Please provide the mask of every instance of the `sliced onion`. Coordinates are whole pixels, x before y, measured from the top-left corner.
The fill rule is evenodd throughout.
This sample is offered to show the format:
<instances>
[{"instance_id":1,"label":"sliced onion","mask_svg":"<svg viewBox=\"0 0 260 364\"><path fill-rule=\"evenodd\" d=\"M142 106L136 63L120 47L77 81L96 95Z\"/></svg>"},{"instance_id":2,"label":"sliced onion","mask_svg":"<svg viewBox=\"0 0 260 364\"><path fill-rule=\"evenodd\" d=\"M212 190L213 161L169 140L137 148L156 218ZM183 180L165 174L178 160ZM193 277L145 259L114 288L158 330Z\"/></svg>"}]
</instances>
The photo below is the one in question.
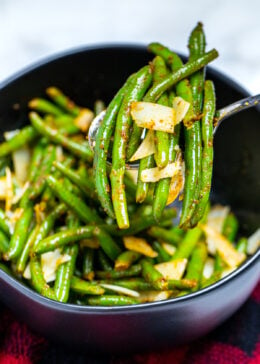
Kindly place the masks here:
<instances>
[{"instance_id":1,"label":"sliced onion","mask_svg":"<svg viewBox=\"0 0 260 364\"><path fill-rule=\"evenodd\" d=\"M99 284L104 288L113 291L129 296L134 297L138 297L140 296L139 292L129 289L124 287L111 284Z\"/></svg>"},{"instance_id":2,"label":"sliced onion","mask_svg":"<svg viewBox=\"0 0 260 364\"><path fill-rule=\"evenodd\" d=\"M71 259L70 255L66 254L61 254L61 250L59 249L53 250L55 251L45 253L41 255L41 264L44 277L44 278L47 283L50 282L54 281L56 277L56 272L59 266L60 265L64 263L69 261Z\"/></svg>"},{"instance_id":3,"label":"sliced onion","mask_svg":"<svg viewBox=\"0 0 260 364\"><path fill-rule=\"evenodd\" d=\"M170 187L167 201L167 205L168 205L174 202L177 197L182 193L184 187L185 175L185 165L184 161L181 160L181 153L179 153L179 162L181 163L181 167L178 172L177 174L176 174L172 177Z\"/></svg>"},{"instance_id":4,"label":"sliced onion","mask_svg":"<svg viewBox=\"0 0 260 364\"><path fill-rule=\"evenodd\" d=\"M152 130L151 130L149 130L146 136L134 154L129 161L132 162L146 157L155 153L154 133Z\"/></svg>"},{"instance_id":5,"label":"sliced onion","mask_svg":"<svg viewBox=\"0 0 260 364\"><path fill-rule=\"evenodd\" d=\"M173 256L174 252L175 254L176 248L176 247L171 244L164 242L161 243L161 244L163 248L169 255Z\"/></svg>"},{"instance_id":6,"label":"sliced onion","mask_svg":"<svg viewBox=\"0 0 260 364\"><path fill-rule=\"evenodd\" d=\"M20 132L20 129L17 129L13 130L4 132L4 137L7 141L11 139Z\"/></svg>"},{"instance_id":7,"label":"sliced onion","mask_svg":"<svg viewBox=\"0 0 260 364\"><path fill-rule=\"evenodd\" d=\"M221 278L223 278L233 272L236 268L237 267L233 267L231 268L227 268L223 270L221 274Z\"/></svg>"},{"instance_id":8,"label":"sliced onion","mask_svg":"<svg viewBox=\"0 0 260 364\"><path fill-rule=\"evenodd\" d=\"M179 161L175 161L177 162L170 163L164 168L160 169L157 167L152 168L143 170L141 174L141 181L144 182L156 182L160 180L161 179L173 177L179 173L181 169L181 165Z\"/></svg>"},{"instance_id":9,"label":"sliced onion","mask_svg":"<svg viewBox=\"0 0 260 364\"><path fill-rule=\"evenodd\" d=\"M82 108L80 111L79 115L74 119L74 122L77 127L84 132L87 132L90 126L90 125L94 118L94 113L90 110L86 108Z\"/></svg>"},{"instance_id":10,"label":"sliced onion","mask_svg":"<svg viewBox=\"0 0 260 364\"><path fill-rule=\"evenodd\" d=\"M207 225L201 225L201 227L206 235L206 240L211 239L211 241L215 246L216 251L218 252L220 256L226 264L230 267L235 267L239 265L246 258L245 254L237 251L229 241L224 236L217 232L209 226Z\"/></svg>"},{"instance_id":11,"label":"sliced onion","mask_svg":"<svg viewBox=\"0 0 260 364\"><path fill-rule=\"evenodd\" d=\"M174 133L174 128L177 123L176 118L176 112L174 108L169 107L161 105L155 103L145 102L132 102L131 107L131 115L136 124L140 127L147 128L147 129L163 131L170 133Z\"/></svg>"},{"instance_id":12,"label":"sliced onion","mask_svg":"<svg viewBox=\"0 0 260 364\"><path fill-rule=\"evenodd\" d=\"M253 254L257 251L260 246L260 228L257 230L256 230L254 234L253 234L248 238L247 251L248 254Z\"/></svg>"},{"instance_id":13,"label":"sliced onion","mask_svg":"<svg viewBox=\"0 0 260 364\"><path fill-rule=\"evenodd\" d=\"M161 263L154 266L163 276L166 279L172 279L177 280L181 279L183 275L186 268L187 263L187 259L183 258L185 259L178 259L168 262Z\"/></svg>"},{"instance_id":14,"label":"sliced onion","mask_svg":"<svg viewBox=\"0 0 260 364\"><path fill-rule=\"evenodd\" d=\"M144 239L143 238L139 238L132 236L127 236L123 237L124 244L126 249L140 253L144 255L152 258L157 257L158 253L152 249L152 248L148 242Z\"/></svg>"},{"instance_id":15,"label":"sliced onion","mask_svg":"<svg viewBox=\"0 0 260 364\"><path fill-rule=\"evenodd\" d=\"M0 176L0 200L5 200L6 198L6 176L2 176L1 178Z\"/></svg>"},{"instance_id":16,"label":"sliced onion","mask_svg":"<svg viewBox=\"0 0 260 364\"><path fill-rule=\"evenodd\" d=\"M209 257L206 260L205 265L204 263L203 274L202 272L203 277L207 279L211 277L214 271L214 259Z\"/></svg>"},{"instance_id":17,"label":"sliced onion","mask_svg":"<svg viewBox=\"0 0 260 364\"><path fill-rule=\"evenodd\" d=\"M12 153L12 158L14 166L14 170L15 176L18 182L22 183L21 184L25 183L28 178L28 175L31 158L31 154L30 149L26 146L24 146L24 147L17 150Z\"/></svg>"},{"instance_id":18,"label":"sliced onion","mask_svg":"<svg viewBox=\"0 0 260 364\"><path fill-rule=\"evenodd\" d=\"M224 222L226 218L230 211L230 207L228 206L223 206L218 204L218 205L213 206L210 210L207 217L207 225L209 226L219 233L221 233L223 229Z\"/></svg>"},{"instance_id":19,"label":"sliced onion","mask_svg":"<svg viewBox=\"0 0 260 364\"><path fill-rule=\"evenodd\" d=\"M138 301L142 303L148 302L152 302L164 300L168 299L171 296L172 292L173 291L159 291L161 292L155 291L143 291L145 292L140 292L139 296Z\"/></svg>"},{"instance_id":20,"label":"sliced onion","mask_svg":"<svg viewBox=\"0 0 260 364\"><path fill-rule=\"evenodd\" d=\"M176 97L173 99L173 103L172 105L176 112L176 120L177 124L183 120L185 116L189 109L190 105L190 103L184 100L184 99L180 97Z\"/></svg>"},{"instance_id":21,"label":"sliced onion","mask_svg":"<svg viewBox=\"0 0 260 364\"><path fill-rule=\"evenodd\" d=\"M6 196L5 207L5 211L10 211L12 206L13 196L13 186L12 175L10 170L9 167L6 167Z\"/></svg>"},{"instance_id":22,"label":"sliced onion","mask_svg":"<svg viewBox=\"0 0 260 364\"><path fill-rule=\"evenodd\" d=\"M207 217L207 225L209 226L217 232L220 233L222 232L224 223L227 216L230 211L230 207L228 206L223 206L218 204L218 205L213 206L210 210ZM207 242L208 246L208 250L210 254L215 255L216 251L216 249L214 241L209 236Z\"/></svg>"}]
</instances>

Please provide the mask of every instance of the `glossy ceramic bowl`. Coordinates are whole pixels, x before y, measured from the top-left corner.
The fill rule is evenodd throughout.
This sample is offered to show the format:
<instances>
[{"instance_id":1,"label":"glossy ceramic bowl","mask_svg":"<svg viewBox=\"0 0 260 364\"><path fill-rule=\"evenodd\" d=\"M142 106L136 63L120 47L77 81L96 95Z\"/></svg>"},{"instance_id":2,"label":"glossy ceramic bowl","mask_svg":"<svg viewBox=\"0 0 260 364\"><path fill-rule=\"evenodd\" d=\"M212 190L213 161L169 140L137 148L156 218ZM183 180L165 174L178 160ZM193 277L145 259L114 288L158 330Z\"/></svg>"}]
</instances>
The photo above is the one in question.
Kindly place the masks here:
<instances>
[{"instance_id":1,"label":"glossy ceramic bowl","mask_svg":"<svg viewBox=\"0 0 260 364\"><path fill-rule=\"evenodd\" d=\"M0 299L16 313L19 317L36 331L47 337L65 344L100 352L126 353L177 345L194 339L207 333L233 314L246 300L259 279L259 251L233 273L211 286L187 296L165 301L121 307L106 308L86 307L60 303L44 298L0 270ZM98 98L108 102L125 80L129 74L137 70L152 58L143 46L119 45L88 47L71 51L40 63L16 75L0 85L0 126L1 132L19 127L27 122L27 102L33 97L42 95L47 86L54 85L60 88L79 104L89 106ZM260 218L260 167L260 112L255 108L241 113L225 121L220 127L215 138L215 153L212 201L230 205L239 218L243 233L250 234L259 226ZM215 82L217 97L217 106L221 107L248 95L246 91L228 78L208 67L207 77Z\"/></svg>"}]
</instances>

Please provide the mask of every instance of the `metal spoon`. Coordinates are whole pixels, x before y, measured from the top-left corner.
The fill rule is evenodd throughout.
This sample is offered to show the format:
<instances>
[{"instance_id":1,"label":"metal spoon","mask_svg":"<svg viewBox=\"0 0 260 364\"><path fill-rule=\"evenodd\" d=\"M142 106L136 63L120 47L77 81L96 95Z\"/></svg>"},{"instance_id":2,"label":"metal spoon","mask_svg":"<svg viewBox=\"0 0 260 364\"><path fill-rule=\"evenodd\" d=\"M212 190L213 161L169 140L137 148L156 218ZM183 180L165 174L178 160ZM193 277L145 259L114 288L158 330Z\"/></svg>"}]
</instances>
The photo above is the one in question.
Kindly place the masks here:
<instances>
[{"instance_id":1,"label":"metal spoon","mask_svg":"<svg viewBox=\"0 0 260 364\"><path fill-rule=\"evenodd\" d=\"M221 109L217 110L215 116L214 129L213 133L215 134L218 128L223 121L229 117L239 112L258 105L260 102L260 94L252 96L239 100L232 104L226 106ZM92 122L88 134L88 138L90 146L94 151L96 134L101 123L105 116L106 110L104 110L96 116ZM139 164L135 163L127 164L126 167L128 169L138 169Z\"/></svg>"}]
</instances>

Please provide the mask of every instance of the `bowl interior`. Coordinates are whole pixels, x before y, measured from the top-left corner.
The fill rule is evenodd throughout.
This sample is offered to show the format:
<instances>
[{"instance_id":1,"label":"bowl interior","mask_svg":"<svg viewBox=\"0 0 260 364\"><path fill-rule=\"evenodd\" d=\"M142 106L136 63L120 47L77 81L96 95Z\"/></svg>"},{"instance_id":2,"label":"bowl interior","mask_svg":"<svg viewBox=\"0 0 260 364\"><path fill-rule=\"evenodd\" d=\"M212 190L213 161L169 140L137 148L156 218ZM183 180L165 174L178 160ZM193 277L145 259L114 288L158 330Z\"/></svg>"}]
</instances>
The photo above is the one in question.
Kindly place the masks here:
<instances>
[{"instance_id":1,"label":"bowl interior","mask_svg":"<svg viewBox=\"0 0 260 364\"><path fill-rule=\"evenodd\" d=\"M2 84L0 92L0 133L16 128L28 122L27 113L28 113L27 104L30 99L37 96L43 96L46 87L54 85L60 88L79 104L85 106L92 107L95 100L99 98L108 103L117 90L131 73L137 70L152 59L152 55L148 53L143 46L118 45L84 48L63 54L58 57L46 61L20 73ZM215 137L214 146L215 150L212 196L212 201L230 205L240 219L243 233L249 233L258 227L260 219L260 210L259 206L260 194L260 148L259 137L260 133L259 111L255 108L240 113L225 121L220 127ZM213 80L216 88L217 102L217 109L246 96L246 91L227 77L215 71L209 67L207 71L207 78Z\"/></svg>"}]
</instances>

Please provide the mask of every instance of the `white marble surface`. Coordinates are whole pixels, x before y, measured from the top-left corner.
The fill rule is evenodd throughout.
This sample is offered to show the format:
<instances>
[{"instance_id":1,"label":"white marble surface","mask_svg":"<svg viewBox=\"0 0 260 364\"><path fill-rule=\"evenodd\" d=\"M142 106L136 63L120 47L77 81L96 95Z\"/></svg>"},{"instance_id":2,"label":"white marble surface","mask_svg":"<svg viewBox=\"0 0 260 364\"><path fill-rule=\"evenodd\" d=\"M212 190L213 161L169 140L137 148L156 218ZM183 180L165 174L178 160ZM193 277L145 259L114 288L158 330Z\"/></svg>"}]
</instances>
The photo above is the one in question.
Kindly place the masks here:
<instances>
[{"instance_id":1,"label":"white marble surface","mask_svg":"<svg viewBox=\"0 0 260 364\"><path fill-rule=\"evenodd\" d=\"M137 42L145 44L152 41L159 41L179 51L187 53L186 43L189 33L199 19L204 23L207 36L208 49L215 47L220 51L220 57L213 65L227 74L240 83L252 93L260 93L260 0L198 0L194 1L180 0L84 0L0 0L0 81L22 68L46 56L54 54L60 51L85 44L108 42Z\"/></svg>"}]
</instances>

